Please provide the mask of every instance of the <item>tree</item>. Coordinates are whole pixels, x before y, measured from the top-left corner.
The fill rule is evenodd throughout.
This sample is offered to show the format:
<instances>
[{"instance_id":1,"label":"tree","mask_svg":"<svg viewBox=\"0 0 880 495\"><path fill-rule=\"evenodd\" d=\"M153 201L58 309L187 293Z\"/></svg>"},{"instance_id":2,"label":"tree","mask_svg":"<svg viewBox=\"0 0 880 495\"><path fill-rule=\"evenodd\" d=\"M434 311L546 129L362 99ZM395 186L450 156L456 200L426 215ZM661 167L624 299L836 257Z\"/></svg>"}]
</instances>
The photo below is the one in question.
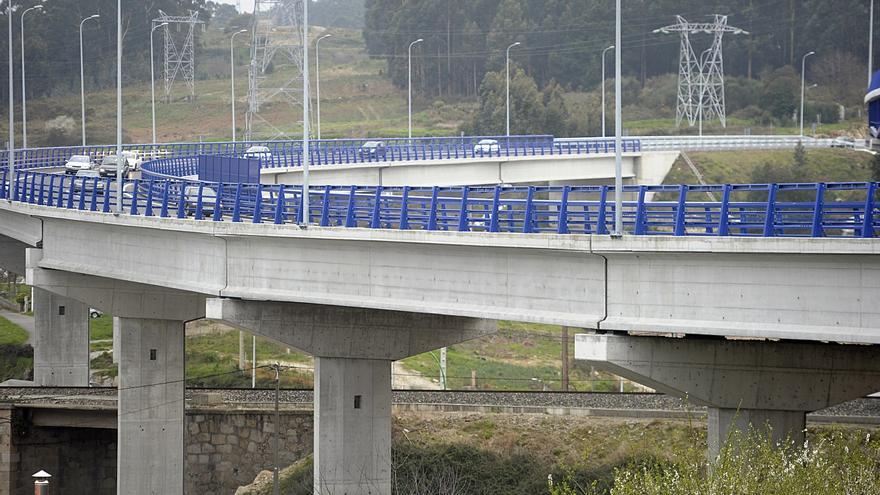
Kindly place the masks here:
<instances>
[{"instance_id":1,"label":"tree","mask_svg":"<svg viewBox=\"0 0 880 495\"><path fill-rule=\"evenodd\" d=\"M545 109L544 116L543 132L558 137L566 137L570 135L573 127L570 121L570 117L564 97L564 92L555 80L551 80L550 84L545 88L542 95L543 99L543 105Z\"/></svg>"},{"instance_id":2,"label":"tree","mask_svg":"<svg viewBox=\"0 0 880 495\"><path fill-rule=\"evenodd\" d=\"M541 95L534 80L518 67L512 67L511 72L510 97L511 134L535 134L542 133L545 122L545 110ZM487 73L480 87L480 107L472 123L466 127L465 132L474 135L504 135L506 130L506 83L504 71L494 71Z\"/></svg>"}]
</instances>

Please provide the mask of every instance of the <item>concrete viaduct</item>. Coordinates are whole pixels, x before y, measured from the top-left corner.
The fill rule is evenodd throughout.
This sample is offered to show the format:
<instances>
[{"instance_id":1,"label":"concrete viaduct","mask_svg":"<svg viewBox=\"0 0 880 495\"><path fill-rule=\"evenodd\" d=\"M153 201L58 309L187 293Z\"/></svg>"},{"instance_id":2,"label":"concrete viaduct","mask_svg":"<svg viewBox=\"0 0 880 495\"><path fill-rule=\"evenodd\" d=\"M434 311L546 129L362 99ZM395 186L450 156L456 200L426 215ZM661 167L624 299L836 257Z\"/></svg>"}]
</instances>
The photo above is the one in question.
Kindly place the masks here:
<instances>
[{"instance_id":1,"label":"concrete viaduct","mask_svg":"<svg viewBox=\"0 0 880 495\"><path fill-rule=\"evenodd\" d=\"M874 238L873 201L853 222L870 230L845 229L850 238L804 237L727 237L720 235L627 235L620 238L580 233L428 230L384 228L298 226L295 222L206 221L163 214L108 214L74 199L51 206L31 189L30 197L0 202L0 266L25 275L36 290L35 380L37 385L86 385L88 380L88 307L98 308L119 318L118 493L181 493L183 488L184 322L207 316L303 350L315 355L315 493L391 494L391 364L394 360L493 333L500 319L578 327L588 332L576 336L576 356L656 389L709 406L709 444L714 453L731 428L771 427L774 436L802 439L806 413L877 391L880 386L880 246ZM552 214L559 223L566 206ZM774 223L764 233L780 230Z\"/></svg>"}]
</instances>

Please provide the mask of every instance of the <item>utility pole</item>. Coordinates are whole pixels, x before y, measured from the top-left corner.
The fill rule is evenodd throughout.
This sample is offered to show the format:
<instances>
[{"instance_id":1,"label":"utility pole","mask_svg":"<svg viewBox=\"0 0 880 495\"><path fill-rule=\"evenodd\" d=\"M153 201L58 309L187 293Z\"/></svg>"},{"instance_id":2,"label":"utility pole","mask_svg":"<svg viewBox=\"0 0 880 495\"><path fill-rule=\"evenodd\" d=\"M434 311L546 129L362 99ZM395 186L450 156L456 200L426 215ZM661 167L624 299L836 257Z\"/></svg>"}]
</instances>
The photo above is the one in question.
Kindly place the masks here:
<instances>
[{"instance_id":1,"label":"utility pole","mask_svg":"<svg viewBox=\"0 0 880 495\"><path fill-rule=\"evenodd\" d=\"M522 44L519 42L515 42L507 47L506 52L506 135L509 139L510 133L510 52L511 48Z\"/></svg>"},{"instance_id":2,"label":"utility pole","mask_svg":"<svg viewBox=\"0 0 880 495\"><path fill-rule=\"evenodd\" d=\"M82 146L86 146L86 136L85 113L84 82L83 44L83 38L82 34L83 30L83 25L86 21L101 17L97 14L96 14L81 20L79 31L80 51L80 68L81 90L81 116L82 138Z\"/></svg>"},{"instance_id":3,"label":"utility pole","mask_svg":"<svg viewBox=\"0 0 880 495\"><path fill-rule=\"evenodd\" d=\"M601 89L601 116L602 120L601 124L602 134L602 138L606 137L606 119L605 88L606 84L605 71L605 65L606 53L607 51L615 48L615 44L603 49L601 57L602 58L601 69L602 86Z\"/></svg>"},{"instance_id":4,"label":"utility pole","mask_svg":"<svg viewBox=\"0 0 880 495\"><path fill-rule=\"evenodd\" d=\"M273 452L273 461L274 465L273 472L273 495L280 495L279 476L279 438L280 422L279 403L280 381L280 364L275 362L274 367L275 373L275 393L274 416Z\"/></svg>"},{"instance_id":5,"label":"utility pole","mask_svg":"<svg viewBox=\"0 0 880 495\"><path fill-rule=\"evenodd\" d=\"M408 138L412 140L412 50L413 46L425 40L420 38L410 43L408 47Z\"/></svg>"},{"instance_id":6,"label":"utility pole","mask_svg":"<svg viewBox=\"0 0 880 495\"><path fill-rule=\"evenodd\" d=\"M117 159L116 170L116 207L115 211L117 215L123 214L123 172L125 159L122 155L122 120L123 116L122 107L122 38L123 34L122 29L122 0L117 0L117 90L116 101L117 105L116 128L116 155Z\"/></svg>"},{"instance_id":7,"label":"utility pole","mask_svg":"<svg viewBox=\"0 0 880 495\"><path fill-rule=\"evenodd\" d=\"M303 183L302 192L302 225L307 228L310 218L309 195L310 191L309 174L310 159L309 146L310 129L309 122L309 104L310 100L309 85L309 31L308 8L310 0L305 0L303 3L303 37L302 41L303 59L302 73L303 95L303 131L302 154L303 158L302 169L302 179Z\"/></svg>"},{"instance_id":8,"label":"utility pole","mask_svg":"<svg viewBox=\"0 0 880 495\"><path fill-rule=\"evenodd\" d=\"M806 59L810 56L815 54L815 51L811 51L802 56L801 86L800 116L800 136L803 137L804 135L804 112L805 90L805 65Z\"/></svg>"},{"instance_id":9,"label":"utility pole","mask_svg":"<svg viewBox=\"0 0 880 495\"><path fill-rule=\"evenodd\" d=\"M561 355L562 365L562 383L561 387L563 392L569 392L569 358L568 353L569 331L569 327L563 325L562 330L562 351Z\"/></svg>"},{"instance_id":10,"label":"utility pole","mask_svg":"<svg viewBox=\"0 0 880 495\"><path fill-rule=\"evenodd\" d=\"M872 80L873 72L873 39L874 17L874 0L870 0L869 27L868 50L868 85L870 85Z\"/></svg>"},{"instance_id":11,"label":"utility pole","mask_svg":"<svg viewBox=\"0 0 880 495\"><path fill-rule=\"evenodd\" d=\"M447 347L442 347L440 351L440 369L441 377L440 375L441 382L441 386L444 391L448 389L447 374Z\"/></svg>"},{"instance_id":12,"label":"utility pole","mask_svg":"<svg viewBox=\"0 0 880 495\"><path fill-rule=\"evenodd\" d=\"M615 198L614 221L614 230L612 235L618 237L623 235L623 223L622 210L623 206L622 161L622 106L621 73L621 54L622 50L621 27L621 0L616 0L615 29L615 69Z\"/></svg>"}]
</instances>

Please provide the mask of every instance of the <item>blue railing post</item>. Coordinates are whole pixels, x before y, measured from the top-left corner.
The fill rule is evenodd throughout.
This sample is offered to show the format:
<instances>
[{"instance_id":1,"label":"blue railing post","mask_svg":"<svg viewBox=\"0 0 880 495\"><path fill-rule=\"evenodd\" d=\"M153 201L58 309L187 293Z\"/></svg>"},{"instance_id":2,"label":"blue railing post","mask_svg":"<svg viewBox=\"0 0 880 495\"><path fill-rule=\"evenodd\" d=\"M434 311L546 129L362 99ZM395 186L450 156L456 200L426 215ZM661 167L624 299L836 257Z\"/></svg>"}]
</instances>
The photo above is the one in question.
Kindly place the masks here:
<instances>
[{"instance_id":1,"label":"blue railing post","mask_svg":"<svg viewBox=\"0 0 880 495\"><path fill-rule=\"evenodd\" d=\"M139 185L140 179L134 179L132 191L132 197L130 214L134 216L139 215L138 206L139 189Z\"/></svg>"},{"instance_id":2,"label":"blue railing post","mask_svg":"<svg viewBox=\"0 0 880 495\"><path fill-rule=\"evenodd\" d=\"M569 234L568 223L568 199L570 191L570 186L563 186L558 213L557 230L557 234Z\"/></svg>"},{"instance_id":3,"label":"blue railing post","mask_svg":"<svg viewBox=\"0 0 880 495\"><path fill-rule=\"evenodd\" d=\"M55 181L55 174L50 174L49 186L47 195L48 197L47 206L54 206L55 202L55 191L54 187ZM2 191L6 187L0 188L0 189ZM1 194L0 196L5 196L5 194ZM5 170L4 175L5 177Z\"/></svg>"},{"instance_id":4,"label":"blue railing post","mask_svg":"<svg viewBox=\"0 0 880 495\"><path fill-rule=\"evenodd\" d=\"M763 234L764 237L773 237L775 234L775 208L778 185L774 183L769 185L768 196Z\"/></svg>"},{"instance_id":5,"label":"blue railing post","mask_svg":"<svg viewBox=\"0 0 880 495\"><path fill-rule=\"evenodd\" d=\"M310 192L303 186L300 187L301 192L297 209L296 220L297 218L297 223L301 224L308 223L310 216L310 211L304 211L305 201L306 196ZM308 208L311 209L311 206Z\"/></svg>"},{"instance_id":6,"label":"blue railing post","mask_svg":"<svg viewBox=\"0 0 880 495\"><path fill-rule=\"evenodd\" d=\"M533 206L534 186L529 186L528 188L523 221L523 233L533 233L533 228L532 224L533 222Z\"/></svg>"},{"instance_id":7,"label":"blue railing post","mask_svg":"<svg viewBox=\"0 0 880 495\"><path fill-rule=\"evenodd\" d=\"M254 210L253 214L252 223L258 224L262 222L262 196L263 188L262 184L257 183L256 188L256 193Z\"/></svg>"},{"instance_id":8,"label":"blue railing post","mask_svg":"<svg viewBox=\"0 0 880 495\"><path fill-rule=\"evenodd\" d=\"M469 231L468 204L469 186L462 186L462 194L460 208L458 231L463 232Z\"/></svg>"},{"instance_id":9,"label":"blue railing post","mask_svg":"<svg viewBox=\"0 0 880 495\"><path fill-rule=\"evenodd\" d=\"M99 177L95 177L91 180L93 180L93 184L90 205L90 211L95 212L97 209L97 197L99 190L98 184L100 180Z\"/></svg>"},{"instance_id":10,"label":"blue railing post","mask_svg":"<svg viewBox=\"0 0 880 495\"><path fill-rule=\"evenodd\" d=\"M815 198L811 233L812 237L824 237L823 219L824 209L824 195L826 188L826 183L820 183L816 185L816 196Z\"/></svg>"},{"instance_id":11,"label":"blue railing post","mask_svg":"<svg viewBox=\"0 0 880 495\"><path fill-rule=\"evenodd\" d=\"M45 179L47 174L40 174L40 188L39 193L38 204L42 205L44 204L45 190Z\"/></svg>"},{"instance_id":12,"label":"blue railing post","mask_svg":"<svg viewBox=\"0 0 880 495\"><path fill-rule=\"evenodd\" d=\"M74 186L75 177L72 177L70 183L68 190L67 202L66 207L68 209L73 209ZM64 183L64 179L62 179L62 184Z\"/></svg>"},{"instance_id":13,"label":"blue railing post","mask_svg":"<svg viewBox=\"0 0 880 495\"><path fill-rule=\"evenodd\" d=\"M490 215L490 219L489 232L500 232L499 221L500 200L501 188L497 184L494 188L493 195L492 209Z\"/></svg>"},{"instance_id":14,"label":"blue railing post","mask_svg":"<svg viewBox=\"0 0 880 495\"><path fill-rule=\"evenodd\" d=\"M639 186L634 231L635 235L645 235L647 232L647 209L645 203L646 186Z\"/></svg>"},{"instance_id":15,"label":"blue railing post","mask_svg":"<svg viewBox=\"0 0 880 495\"><path fill-rule=\"evenodd\" d=\"M282 224L284 221L284 206L285 202L284 195L284 184L278 184L278 196L275 210L274 215L274 224Z\"/></svg>"},{"instance_id":16,"label":"blue railing post","mask_svg":"<svg viewBox=\"0 0 880 495\"><path fill-rule=\"evenodd\" d=\"M104 180L104 203L101 207L101 211L105 213L110 213L110 177L106 177Z\"/></svg>"},{"instance_id":17,"label":"blue railing post","mask_svg":"<svg viewBox=\"0 0 880 495\"><path fill-rule=\"evenodd\" d=\"M242 188L242 183L239 182L236 187L234 206L233 205L232 222L237 223L241 222L241 210Z\"/></svg>"},{"instance_id":18,"label":"blue railing post","mask_svg":"<svg viewBox=\"0 0 880 495\"><path fill-rule=\"evenodd\" d=\"M165 178L163 186L162 198L161 202L160 215L161 218L167 218L169 215L169 203L170 181Z\"/></svg>"},{"instance_id":19,"label":"blue railing post","mask_svg":"<svg viewBox=\"0 0 880 495\"><path fill-rule=\"evenodd\" d=\"M408 211L409 213L408 205L410 189L410 186L404 186L401 198L401 206L399 228L402 230L409 230Z\"/></svg>"},{"instance_id":20,"label":"blue railing post","mask_svg":"<svg viewBox=\"0 0 880 495\"><path fill-rule=\"evenodd\" d=\"M81 184L77 203L77 210L85 210L85 202L87 178L82 176L81 180ZM77 180L75 176L73 180L74 188L76 190L76 182Z\"/></svg>"},{"instance_id":21,"label":"blue railing post","mask_svg":"<svg viewBox=\"0 0 880 495\"><path fill-rule=\"evenodd\" d=\"M371 228L376 229L380 228L381 222L381 205L383 186L376 186L376 189L374 197L374 202L370 226Z\"/></svg>"},{"instance_id":22,"label":"blue railing post","mask_svg":"<svg viewBox=\"0 0 880 495\"><path fill-rule=\"evenodd\" d=\"M217 187L213 210L212 221L217 222L222 221L222 207L223 183L218 181Z\"/></svg>"},{"instance_id":23,"label":"blue railing post","mask_svg":"<svg viewBox=\"0 0 880 495\"><path fill-rule=\"evenodd\" d=\"M865 211L863 217L863 223L861 231L861 236L864 238L874 238L874 219L875 195L877 186L877 182L869 182L867 189L867 194L865 202Z\"/></svg>"},{"instance_id":24,"label":"blue railing post","mask_svg":"<svg viewBox=\"0 0 880 495\"><path fill-rule=\"evenodd\" d=\"M724 184L722 191L722 197L719 218L718 236L729 236L729 205L732 186L729 184Z\"/></svg>"},{"instance_id":25,"label":"blue railing post","mask_svg":"<svg viewBox=\"0 0 880 495\"><path fill-rule=\"evenodd\" d=\"M686 185L679 185L679 196L676 211L676 216L674 230L674 236L684 236L686 233L685 229L686 207L686 203L688 188Z\"/></svg>"},{"instance_id":26,"label":"blue railing post","mask_svg":"<svg viewBox=\"0 0 880 495\"><path fill-rule=\"evenodd\" d=\"M607 205L607 195L609 186L601 186L600 197L597 214L597 224L595 233L599 235L607 235L609 232L606 225Z\"/></svg>"},{"instance_id":27,"label":"blue railing post","mask_svg":"<svg viewBox=\"0 0 880 495\"><path fill-rule=\"evenodd\" d=\"M153 216L153 210L154 180L149 178L148 183L148 190L147 194L145 212L144 216L149 217Z\"/></svg>"},{"instance_id":28,"label":"blue railing post","mask_svg":"<svg viewBox=\"0 0 880 495\"><path fill-rule=\"evenodd\" d=\"M437 207L439 187L435 186L432 189L432 193L431 197L428 217L428 221L427 230L437 230Z\"/></svg>"},{"instance_id":29,"label":"blue railing post","mask_svg":"<svg viewBox=\"0 0 880 495\"><path fill-rule=\"evenodd\" d=\"M179 187L180 188L178 200L177 217L178 219L182 219L186 217L187 213L187 204L186 192L187 186L186 182L181 181Z\"/></svg>"},{"instance_id":30,"label":"blue railing post","mask_svg":"<svg viewBox=\"0 0 880 495\"><path fill-rule=\"evenodd\" d=\"M322 204L320 226L325 227L329 226L330 197L331 186L326 185L324 189L322 200Z\"/></svg>"},{"instance_id":31,"label":"blue railing post","mask_svg":"<svg viewBox=\"0 0 880 495\"><path fill-rule=\"evenodd\" d=\"M196 201L195 212L194 216L195 220L203 220L203 201L204 183L199 181Z\"/></svg>"},{"instance_id":32,"label":"blue railing post","mask_svg":"<svg viewBox=\"0 0 880 495\"><path fill-rule=\"evenodd\" d=\"M357 226L355 214L356 200L356 186L350 186L349 196L346 214L345 226L350 228Z\"/></svg>"}]
</instances>

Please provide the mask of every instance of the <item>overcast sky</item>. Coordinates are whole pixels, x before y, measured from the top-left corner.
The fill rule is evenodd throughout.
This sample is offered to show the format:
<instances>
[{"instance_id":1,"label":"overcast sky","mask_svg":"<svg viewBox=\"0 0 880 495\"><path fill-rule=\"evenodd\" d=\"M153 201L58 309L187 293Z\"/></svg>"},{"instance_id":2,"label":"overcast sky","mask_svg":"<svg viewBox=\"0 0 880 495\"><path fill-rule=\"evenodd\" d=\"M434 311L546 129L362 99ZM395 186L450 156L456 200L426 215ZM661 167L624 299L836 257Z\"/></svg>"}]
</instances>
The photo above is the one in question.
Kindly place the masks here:
<instances>
[{"instance_id":1,"label":"overcast sky","mask_svg":"<svg viewBox=\"0 0 880 495\"><path fill-rule=\"evenodd\" d=\"M243 11L249 12L253 12L254 0L240 0L241 6ZM237 0L214 0L220 3L235 5L238 3Z\"/></svg>"}]
</instances>

